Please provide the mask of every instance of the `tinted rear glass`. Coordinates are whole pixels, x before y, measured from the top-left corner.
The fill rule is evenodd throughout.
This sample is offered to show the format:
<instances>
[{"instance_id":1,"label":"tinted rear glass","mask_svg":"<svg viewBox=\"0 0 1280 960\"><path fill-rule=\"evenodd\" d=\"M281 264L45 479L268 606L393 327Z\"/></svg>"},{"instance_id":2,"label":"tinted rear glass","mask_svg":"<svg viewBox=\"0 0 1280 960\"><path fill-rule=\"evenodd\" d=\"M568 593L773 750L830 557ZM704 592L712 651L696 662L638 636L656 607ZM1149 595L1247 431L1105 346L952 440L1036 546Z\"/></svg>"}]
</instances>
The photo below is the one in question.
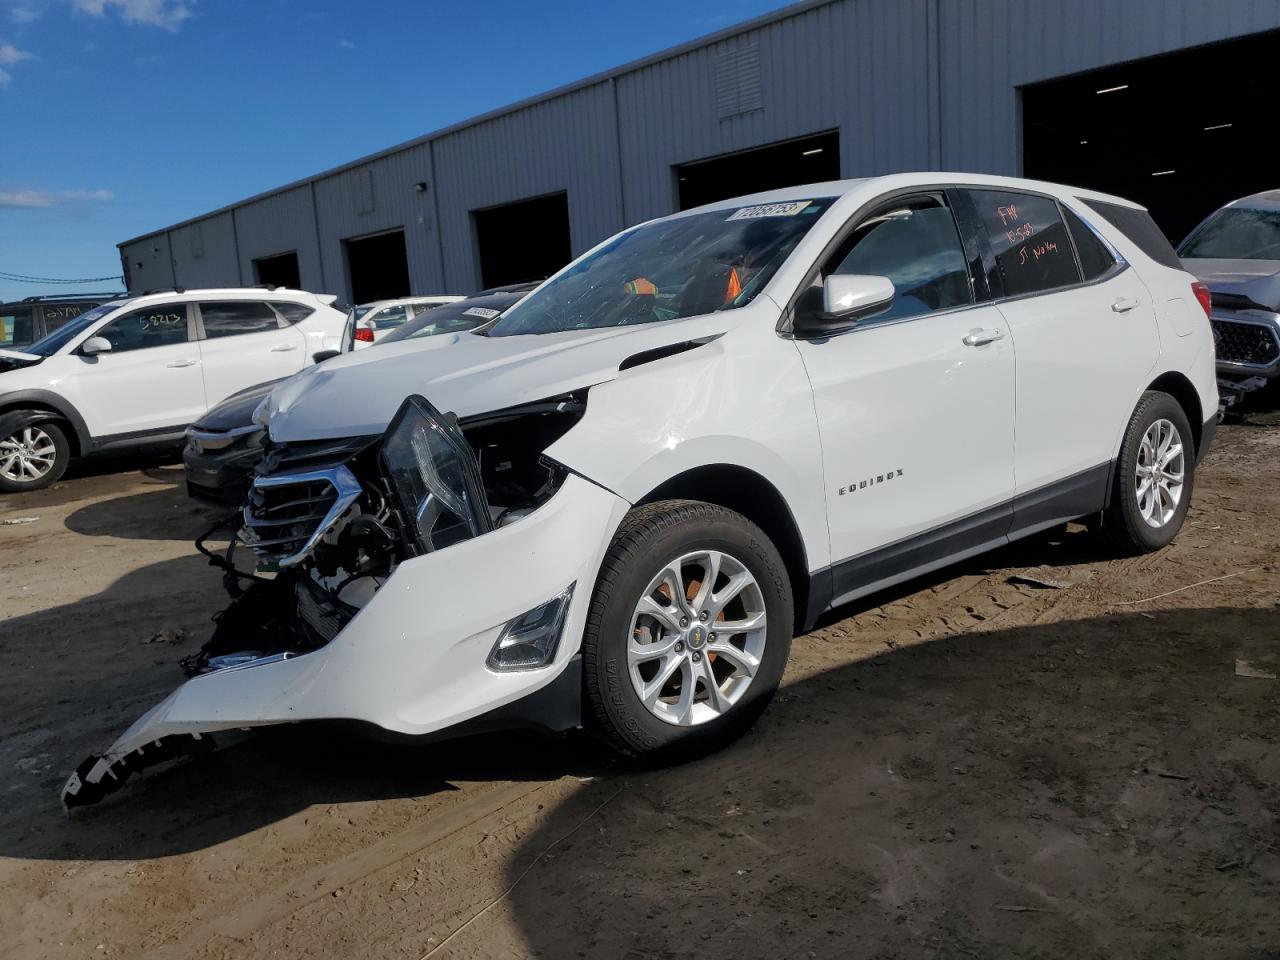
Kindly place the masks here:
<instances>
[{"instance_id":1,"label":"tinted rear glass","mask_svg":"<svg viewBox=\"0 0 1280 960\"><path fill-rule=\"evenodd\" d=\"M1075 246L1083 275L1085 281L1091 281L1106 274L1116 264L1116 260L1106 246L1092 229L1078 215L1063 205L1062 210Z\"/></svg>"},{"instance_id":2,"label":"tinted rear glass","mask_svg":"<svg viewBox=\"0 0 1280 960\"><path fill-rule=\"evenodd\" d=\"M1100 214L1153 260L1167 267L1182 270L1183 266L1170 242L1146 210L1131 208L1103 201L1081 198L1085 204Z\"/></svg>"},{"instance_id":3,"label":"tinted rear glass","mask_svg":"<svg viewBox=\"0 0 1280 960\"><path fill-rule=\"evenodd\" d=\"M969 190L987 234L996 264L988 279L993 289L1002 290L1004 296L1017 296L1042 292L1078 284L1081 278L1072 250L1072 246L1056 202L1052 198L1007 191Z\"/></svg>"},{"instance_id":4,"label":"tinted rear glass","mask_svg":"<svg viewBox=\"0 0 1280 960\"><path fill-rule=\"evenodd\" d=\"M5 307L0 309L0 347L12 347L31 344L34 339L33 319L34 311L29 307Z\"/></svg>"}]
</instances>

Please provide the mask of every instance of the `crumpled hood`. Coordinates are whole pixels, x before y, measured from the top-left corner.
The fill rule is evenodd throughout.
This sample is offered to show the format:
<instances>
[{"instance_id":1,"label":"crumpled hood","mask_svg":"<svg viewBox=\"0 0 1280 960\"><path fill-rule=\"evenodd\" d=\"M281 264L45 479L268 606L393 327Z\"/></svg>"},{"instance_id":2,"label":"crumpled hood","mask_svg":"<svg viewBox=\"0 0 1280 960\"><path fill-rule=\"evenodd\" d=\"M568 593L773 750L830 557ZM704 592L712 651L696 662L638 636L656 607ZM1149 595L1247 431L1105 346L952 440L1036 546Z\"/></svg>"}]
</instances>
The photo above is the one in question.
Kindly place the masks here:
<instances>
[{"instance_id":1,"label":"crumpled hood","mask_svg":"<svg viewBox=\"0 0 1280 960\"><path fill-rule=\"evenodd\" d=\"M273 390L268 407L269 436L277 443L378 434L384 431L406 397L419 393L438 409L465 417L551 397L616 378L620 361L640 352L723 333L732 321L725 313L718 313L676 321L539 335L488 337L462 333L402 341L346 355L306 369Z\"/></svg>"},{"instance_id":2,"label":"crumpled hood","mask_svg":"<svg viewBox=\"0 0 1280 960\"><path fill-rule=\"evenodd\" d=\"M1269 260L1188 259L1183 261L1186 268L1206 284L1214 294L1243 298L1263 308L1274 311L1280 310L1280 260Z\"/></svg>"}]
</instances>

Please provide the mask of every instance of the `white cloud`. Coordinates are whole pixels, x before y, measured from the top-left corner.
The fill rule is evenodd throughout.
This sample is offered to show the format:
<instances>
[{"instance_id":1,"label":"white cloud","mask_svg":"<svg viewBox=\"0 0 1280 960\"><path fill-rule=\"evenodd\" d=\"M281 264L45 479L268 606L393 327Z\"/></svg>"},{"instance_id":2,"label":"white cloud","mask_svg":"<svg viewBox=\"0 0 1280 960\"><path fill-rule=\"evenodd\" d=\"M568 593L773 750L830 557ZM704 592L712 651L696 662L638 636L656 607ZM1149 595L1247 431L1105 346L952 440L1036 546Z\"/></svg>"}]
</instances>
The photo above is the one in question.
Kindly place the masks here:
<instances>
[{"instance_id":1,"label":"white cloud","mask_svg":"<svg viewBox=\"0 0 1280 960\"><path fill-rule=\"evenodd\" d=\"M0 208L41 209L80 202L109 201L115 197L111 190L91 190L79 189L75 190L53 191L34 189L23 189L6 191L0 190Z\"/></svg>"},{"instance_id":2,"label":"white cloud","mask_svg":"<svg viewBox=\"0 0 1280 960\"><path fill-rule=\"evenodd\" d=\"M27 24L32 22L40 17L42 11L29 7L13 7L10 11L10 16L13 21L19 24Z\"/></svg>"},{"instance_id":3,"label":"white cloud","mask_svg":"<svg viewBox=\"0 0 1280 960\"><path fill-rule=\"evenodd\" d=\"M9 44L5 43L0 45L0 66L12 66L25 60L33 59L34 55L29 52L20 50Z\"/></svg>"},{"instance_id":4,"label":"white cloud","mask_svg":"<svg viewBox=\"0 0 1280 960\"><path fill-rule=\"evenodd\" d=\"M0 88L6 87L10 84L12 77L8 72L1 68L0 69Z\"/></svg>"},{"instance_id":5,"label":"white cloud","mask_svg":"<svg viewBox=\"0 0 1280 960\"><path fill-rule=\"evenodd\" d=\"M103 17L113 9L127 22L156 26L175 32L183 22L192 16L192 7L194 0L123 0L72 0L75 8L92 16Z\"/></svg>"},{"instance_id":6,"label":"white cloud","mask_svg":"<svg viewBox=\"0 0 1280 960\"><path fill-rule=\"evenodd\" d=\"M339 47L349 50L353 50L356 48L356 44L348 39L344 38L337 41Z\"/></svg>"}]
</instances>

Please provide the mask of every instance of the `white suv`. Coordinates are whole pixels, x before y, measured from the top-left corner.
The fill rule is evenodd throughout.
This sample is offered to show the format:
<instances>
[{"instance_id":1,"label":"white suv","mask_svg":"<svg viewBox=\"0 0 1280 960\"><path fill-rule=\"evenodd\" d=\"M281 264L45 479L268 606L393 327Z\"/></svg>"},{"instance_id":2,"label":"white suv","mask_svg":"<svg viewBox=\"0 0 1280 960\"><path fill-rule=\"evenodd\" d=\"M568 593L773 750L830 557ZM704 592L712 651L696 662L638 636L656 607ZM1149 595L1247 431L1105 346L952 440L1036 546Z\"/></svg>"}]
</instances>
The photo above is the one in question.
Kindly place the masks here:
<instances>
[{"instance_id":1,"label":"white suv","mask_svg":"<svg viewBox=\"0 0 1280 960\"><path fill-rule=\"evenodd\" d=\"M73 457L149 444L182 441L184 428L229 395L251 385L298 372L320 352L338 349L347 317L331 305L335 298L295 290L234 288L165 292L123 297L95 307L22 351L0 350L0 492L36 490L57 481Z\"/></svg>"},{"instance_id":2,"label":"white suv","mask_svg":"<svg viewBox=\"0 0 1280 960\"><path fill-rule=\"evenodd\" d=\"M256 415L270 436L237 539L256 551L261 572L223 614L205 650L185 663L193 677L74 774L63 793L68 805L93 801L138 767L202 744L210 731L322 718L361 719L401 733L434 734L531 721L556 730L585 724L625 753L678 758L717 747L741 733L764 709L782 677L792 637L830 607L1021 537L1082 517L1125 551L1153 551L1173 539L1189 507L1196 464L1210 442L1218 408L1206 296L1142 208L1115 197L1039 182L975 175L921 173L803 186L702 207L632 228L585 254L485 328L341 356L278 387Z\"/></svg>"}]
</instances>

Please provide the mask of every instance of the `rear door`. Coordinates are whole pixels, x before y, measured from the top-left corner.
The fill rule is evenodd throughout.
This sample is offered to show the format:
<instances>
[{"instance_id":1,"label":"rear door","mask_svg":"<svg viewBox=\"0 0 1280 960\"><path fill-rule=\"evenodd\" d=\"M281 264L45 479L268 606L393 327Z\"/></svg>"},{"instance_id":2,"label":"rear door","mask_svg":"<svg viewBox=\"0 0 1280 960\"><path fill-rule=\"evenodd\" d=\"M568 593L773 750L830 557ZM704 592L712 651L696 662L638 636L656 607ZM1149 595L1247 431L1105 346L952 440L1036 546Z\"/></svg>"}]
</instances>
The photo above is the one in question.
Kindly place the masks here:
<instances>
[{"instance_id":1,"label":"rear door","mask_svg":"<svg viewBox=\"0 0 1280 960\"><path fill-rule=\"evenodd\" d=\"M1016 347L1015 528L1024 531L1099 510L1104 501L1111 460L1137 398L1159 355L1159 338L1149 293L1134 271L1077 216L1048 196L1012 190L966 190L989 243L985 268Z\"/></svg>"},{"instance_id":2,"label":"rear door","mask_svg":"<svg viewBox=\"0 0 1280 960\"><path fill-rule=\"evenodd\" d=\"M75 353L66 359L73 364L65 389L67 395L82 414L94 439L123 435L163 434L179 431L205 412L199 348L194 336L188 303L169 303L133 310L100 327L92 335L111 342L111 351L88 357Z\"/></svg>"},{"instance_id":3,"label":"rear door","mask_svg":"<svg viewBox=\"0 0 1280 960\"><path fill-rule=\"evenodd\" d=\"M301 370L307 360L306 339L297 328L289 324L266 302L250 300L228 300L224 301L201 301L196 307L206 402L209 408L241 389L284 377Z\"/></svg>"}]
</instances>

